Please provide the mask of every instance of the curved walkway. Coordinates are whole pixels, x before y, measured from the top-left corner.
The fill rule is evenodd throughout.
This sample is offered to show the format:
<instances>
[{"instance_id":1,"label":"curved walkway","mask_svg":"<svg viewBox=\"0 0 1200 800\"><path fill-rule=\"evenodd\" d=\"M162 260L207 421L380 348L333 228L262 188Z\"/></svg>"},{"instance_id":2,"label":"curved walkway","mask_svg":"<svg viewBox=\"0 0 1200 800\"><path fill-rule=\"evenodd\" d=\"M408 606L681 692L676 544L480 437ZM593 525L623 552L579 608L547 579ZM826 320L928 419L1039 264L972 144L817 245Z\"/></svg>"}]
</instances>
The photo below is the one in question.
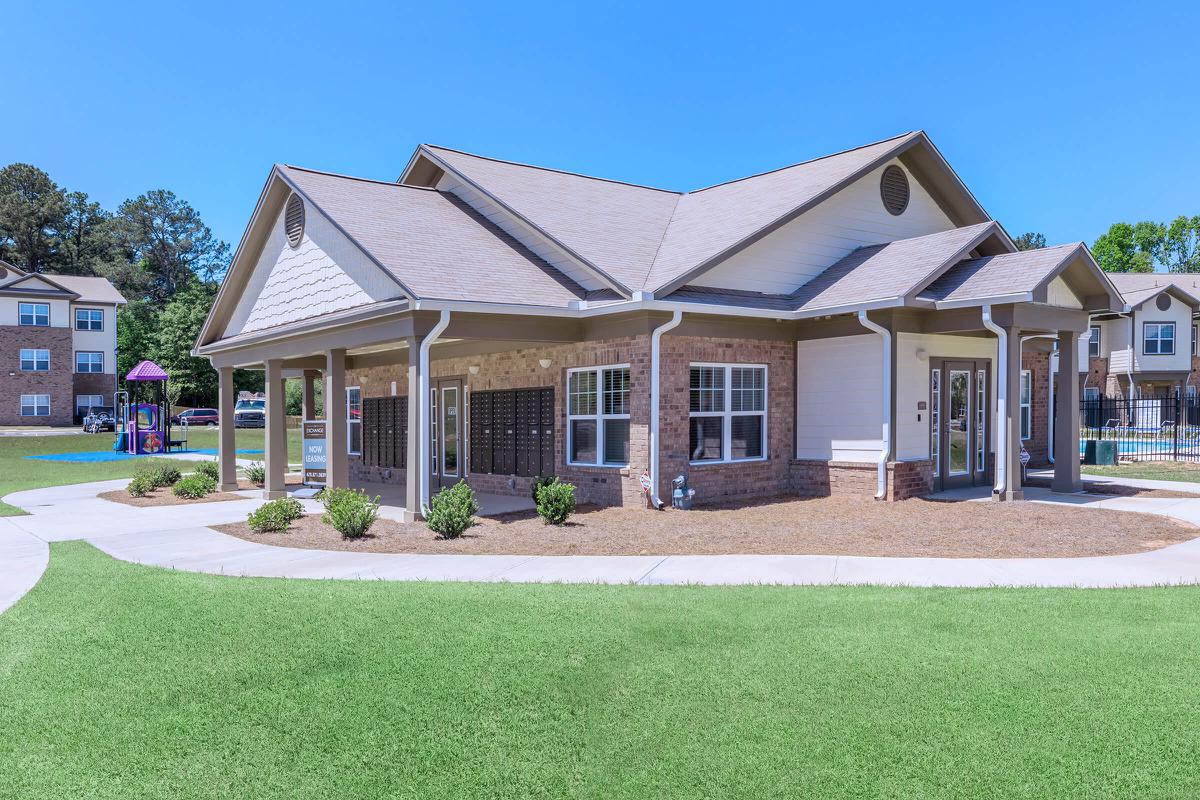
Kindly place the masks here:
<instances>
[{"instance_id":1,"label":"curved walkway","mask_svg":"<svg viewBox=\"0 0 1200 800\"><path fill-rule=\"evenodd\" d=\"M1151 552L1117 556L1069 558L907 558L806 555L580 556L430 555L362 553L284 548L253 543L217 532L207 526L241 520L263 501L244 491L245 500L167 507L137 508L100 499L96 494L125 486L125 479L13 493L3 500L29 512L29 516L0 518L0 611L29 590L46 567L49 541L83 539L116 558L141 564L222 575L330 579L670 584L775 584L798 585L863 584L963 587L1024 586L1061 587L1123 587L1200 583L1200 538ZM1044 490L1028 490L1027 497L1036 501L1165 515L1200 525L1200 498L1176 499L1052 495ZM305 501L309 511L317 511L317 504Z\"/></svg>"}]
</instances>

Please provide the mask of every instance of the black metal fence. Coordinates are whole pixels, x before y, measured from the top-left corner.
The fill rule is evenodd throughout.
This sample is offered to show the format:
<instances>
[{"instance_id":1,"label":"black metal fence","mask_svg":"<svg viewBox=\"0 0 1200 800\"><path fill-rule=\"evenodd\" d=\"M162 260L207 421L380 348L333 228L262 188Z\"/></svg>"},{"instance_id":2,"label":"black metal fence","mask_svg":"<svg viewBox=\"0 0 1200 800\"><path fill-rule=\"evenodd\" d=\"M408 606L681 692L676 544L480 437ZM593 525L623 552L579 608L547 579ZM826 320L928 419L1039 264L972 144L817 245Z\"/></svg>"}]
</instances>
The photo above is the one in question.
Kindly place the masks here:
<instances>
[{"instance_id":1,"label":"black metal fence","mask_svg":"<svg viewBox=\"0 0 1200 800\"><path fill-rule=\"evenodd\" d=\"M1103 397L1081 401L1080 426L1080 445L1082 453L1088 441L1114 442L1118 460L1155 460L1200 461L1200 398L1192 395L1127 399Z\"/></svg>"}]
</instances>

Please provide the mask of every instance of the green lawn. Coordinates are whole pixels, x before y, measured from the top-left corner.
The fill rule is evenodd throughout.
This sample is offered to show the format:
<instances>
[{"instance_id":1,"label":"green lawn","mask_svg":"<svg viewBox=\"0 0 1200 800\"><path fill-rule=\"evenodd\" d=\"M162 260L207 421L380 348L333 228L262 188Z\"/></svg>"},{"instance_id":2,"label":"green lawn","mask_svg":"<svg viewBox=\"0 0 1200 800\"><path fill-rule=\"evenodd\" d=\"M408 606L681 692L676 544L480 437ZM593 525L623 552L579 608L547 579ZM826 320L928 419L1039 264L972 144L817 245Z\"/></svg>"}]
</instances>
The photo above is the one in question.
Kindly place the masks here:
<instances>
[{"instance_id":1,"label":"green lawn","mask_svg":"<svg viewBox=\"0 0 1200 800\"><path fill-rule=\"evenodd\" d=\"M93 435L0 437L0 499L11 492L28 489L126 477L131 476L138 463L145 459L129 459L115 462L79 463L45 461L25 458L32 455L110 450L114 440L112 434L103 433ZM197 449L217 448L217 429L196 429L189 432L189 447ZM264 433L261 429L237 430L237 449L263 450ZM299 430L289 430L289 459L295 463L300 461ZM0 517L22 513L19 509L0 501ZM246 455L247 458L261 459L262 455Z\"/></svg>"},{"instance_id":2,"label":"green lawn","mask_svg":"<svg viewBox=\"0 0 1200 800\"><path fill-rule=\"evenodd\" d=\"M873 588L722 588L289 581L177 573L122 563L75 542L54 545L49 572L32 592L0 618L0 797L45 798L897 797L1189 797L1200 793L1200 588L1129 590L929 590Z\"/></svg>"},{"instance_id":3,"label":"green lawn","mask_svg":"<svg viewBox=\"0 0 1200 800\"><path fill-rule=\"evenodd\" d=\"M1147 461L1119 465L1115 467L1095 465L1082 465L1082 473L1103 476L1176 481L1200 482L1200 464L1184 462Z\"/></svg>"}]
</instances>

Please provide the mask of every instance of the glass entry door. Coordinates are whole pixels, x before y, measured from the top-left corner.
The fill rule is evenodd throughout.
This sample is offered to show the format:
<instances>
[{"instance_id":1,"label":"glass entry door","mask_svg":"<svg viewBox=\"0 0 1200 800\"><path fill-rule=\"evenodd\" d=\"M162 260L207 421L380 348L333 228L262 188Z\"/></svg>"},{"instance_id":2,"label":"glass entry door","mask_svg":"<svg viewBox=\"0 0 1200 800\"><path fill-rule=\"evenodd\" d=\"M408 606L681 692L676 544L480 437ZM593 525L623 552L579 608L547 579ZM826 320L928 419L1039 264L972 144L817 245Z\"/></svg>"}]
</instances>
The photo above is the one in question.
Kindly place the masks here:
<instances>
[{"instance_id":1,"label":"glass entry door","mask_svg":"<svg viewBox=\"0 0 1200 800\"><path fill-rule=\"evenodd\" d=\"M990 361L966 361L931 359L930 386L930 456L933 466L935 489L945 489L985 484L988 479L989 469L988 425L990 405Z\"/></svg>"},{"instance_id":2,"label":"glass entry door","mask_svg":"<svg viewBox=\"0 0 1200 800\"><path fill-rule=\"evenodd\" d=\"M463 430L463 379L438 379L431 389L431 466L433 478L432 485L439 487L453 486L464 477Z\"/></svg>"}]
</instances>

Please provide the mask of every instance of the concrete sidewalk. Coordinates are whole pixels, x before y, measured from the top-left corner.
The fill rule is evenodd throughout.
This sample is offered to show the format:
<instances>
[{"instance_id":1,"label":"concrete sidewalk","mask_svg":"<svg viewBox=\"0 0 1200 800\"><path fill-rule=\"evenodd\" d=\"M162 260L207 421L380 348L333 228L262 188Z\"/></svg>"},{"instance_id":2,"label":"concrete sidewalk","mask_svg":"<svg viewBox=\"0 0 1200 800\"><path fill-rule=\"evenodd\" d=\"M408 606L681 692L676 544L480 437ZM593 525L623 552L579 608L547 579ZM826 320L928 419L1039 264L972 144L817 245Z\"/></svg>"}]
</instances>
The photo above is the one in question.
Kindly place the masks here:
<instances>
[{"instance_id":1,"label":"concrete sidewalk","mask_svg":"<svg viewBox=\"0 0 1200 800\"><path fill-rule=\"evenodd\" d=\"M140 564L221 575L329 579L734 585L741 584L821 585L848 584L966 587L1021 586L1062 587L1126 587L1200 583L1200 538L1152 552L1118 556L1044 559L905 558L809 555L598 556L412 555L294 549L257 544L216 532L208 526L242 519L263 500L248 495L245 500L168 507L137 508L96 498L97 493L124 486L125 480L17 492L3 499L30 512L29 516L0 519L0 602L12 602L31 587L46 564L46 542L82 538L113 557ZM1129 498L1058 494L1031 488L1026 495L1031 501L1113 509L1168 516L1200 525L1200 499ZM963 500L975 499L975 491L961 493ZM306 501L307 510L318 511L317 503Z\"/></svg>"}]
</instances>

